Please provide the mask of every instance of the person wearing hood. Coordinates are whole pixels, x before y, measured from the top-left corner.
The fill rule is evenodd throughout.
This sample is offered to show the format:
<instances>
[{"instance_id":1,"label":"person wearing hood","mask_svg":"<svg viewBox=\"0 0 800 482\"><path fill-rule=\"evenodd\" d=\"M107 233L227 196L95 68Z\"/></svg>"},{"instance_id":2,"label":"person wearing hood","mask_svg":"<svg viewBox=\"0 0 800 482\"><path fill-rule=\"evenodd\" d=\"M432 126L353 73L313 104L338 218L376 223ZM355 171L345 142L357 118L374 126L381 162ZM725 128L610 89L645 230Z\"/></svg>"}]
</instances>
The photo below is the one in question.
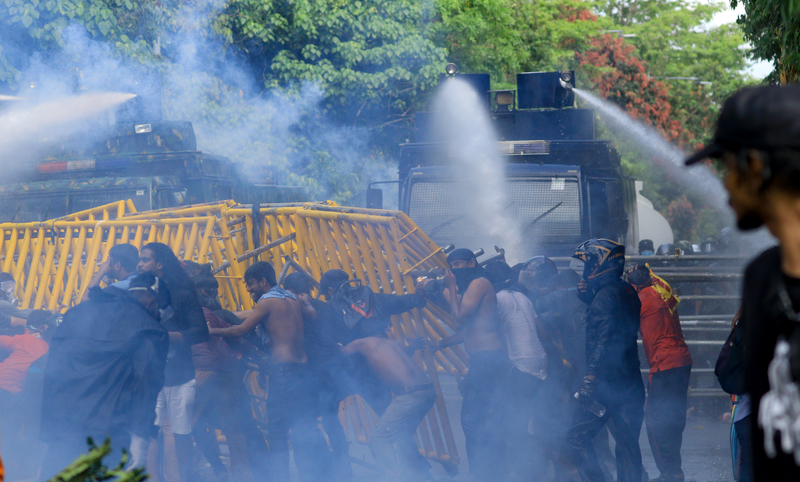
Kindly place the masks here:
<instances>
[{"instance_id":1,"label":"person wearing hood","mask_svg":"<svg viewBox=\"0 0 800 482\"><path fill-rule=\"evenodd\" d=\"M142 274L132 280L127 291L115 288L92 288L88 300L67 311L52 338L45 370L40 439L50 445L41 474L43 480L47 480L87 450L86 437L92 437L99 443L109 436L115 456L130 445L131 466L144 467L146 445L134 442L155 436L156 401L163 386L169 346L169 333L159 322L159 297L168 297L163 282L151 274Z\"/></svg>"},{"instance_id":2,"label":"person wearing hood","mask_svg":"<svg viewBox=\"0 0 800 482\"><path fill-rule=\"evenodd\" d=\"M472 251L462 248L451 251L446 260L452 269L446 271L444 279L446 287L444 295L450 307L450 313L457 331L454 335L439 342L435 349L462 343L470 357L468 375L464 378L461 423L465 435L467 455L470 466L470 474L477 480L498 480L505 476L504 462L505 458L502 433L505 406L499 393L505 385L510 367L507 354L500 335L496 293L485 270L477 264L477 259Z\"/></svg>"},{"instance_id":3,"label":"person wearing hood","mask_svg":"<svg viewBox=\"0 0 800 482\"><path fill-rule=\"evenodd\" d=\"M588 305L586 324L586 364L584 377L576 396L580 404L573 416L573 422L568 434L568 442L573 460L583 482L601 482L605 480L592 446L592 439L609 420L614 421L610 428L616 441L617 474L619 482L641 482L643 469L638 439L642 424L645 395L639 364L637 341L638 336L641 304L636 289L621 279L625 261L625 247L609 239L591 239L581 244L572 256L584 262L583 278L578 285L579 297Z\"/></svg>"}]
</instances>

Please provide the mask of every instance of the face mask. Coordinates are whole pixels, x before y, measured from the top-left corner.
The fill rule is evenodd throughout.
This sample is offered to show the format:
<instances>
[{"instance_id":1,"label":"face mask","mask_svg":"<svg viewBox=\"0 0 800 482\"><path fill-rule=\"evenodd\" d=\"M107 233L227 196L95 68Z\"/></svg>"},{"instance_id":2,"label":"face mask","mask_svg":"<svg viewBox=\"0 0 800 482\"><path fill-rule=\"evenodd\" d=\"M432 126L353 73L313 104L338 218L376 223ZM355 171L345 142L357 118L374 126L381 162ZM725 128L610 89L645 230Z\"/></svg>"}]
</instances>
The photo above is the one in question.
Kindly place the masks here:
<instances>
[{"instance_id":1,"label":"face mask","mask_svg":"<svg viewBox=\"0 0 800 482\"><path fill-rule=\"evenodd\" d=\"M642 251L641 256L653 256L654 254L654 252L649 250L644 250L646 251Z\"/></svg>"},{"instance_id":2,"label":"face mask","mask_svg":"<svg viewBox=\"0 0 800 482\"><path fill-rule=\"evenodd\" d=\"M470 283L476 279L481 277L488 278L487 274L483 267L476 266L471 268L457 268L451 270L456 279L457 286L461 295L465 293Z\"/></svg>"}]
</instances>

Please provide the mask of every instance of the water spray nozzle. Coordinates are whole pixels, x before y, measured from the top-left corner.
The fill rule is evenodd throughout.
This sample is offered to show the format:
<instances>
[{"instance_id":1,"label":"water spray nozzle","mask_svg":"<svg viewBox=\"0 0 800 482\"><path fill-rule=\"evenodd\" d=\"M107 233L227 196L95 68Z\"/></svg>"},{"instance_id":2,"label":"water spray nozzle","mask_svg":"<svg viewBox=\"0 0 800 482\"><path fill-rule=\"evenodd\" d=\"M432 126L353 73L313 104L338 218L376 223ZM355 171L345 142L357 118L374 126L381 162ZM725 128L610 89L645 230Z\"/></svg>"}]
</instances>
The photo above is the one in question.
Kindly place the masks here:
<instances>
[{"instance_id":1,"label":"water spray nozzle","mask_svg":"<svg viewBox=\"0 0 800 482\"><path fill-rule=\"evenodd\" d=\"M453 77L457 72L457 67L455 63L448 63L445 68L445 71L448 77Z\"/></svg>"},{"instance_id":2,"label":"water spray nozzle","mask_svg":"<svg viewBox=\"0 0 800 482\"><path fill-rule=\"evenodd\" d=\"M570 83L573 80L571 72L567 71L568 72L562 72L560 76L559 81L561 87L567 90L572 90L574 86Z\"/></svg>"}]
</instances>

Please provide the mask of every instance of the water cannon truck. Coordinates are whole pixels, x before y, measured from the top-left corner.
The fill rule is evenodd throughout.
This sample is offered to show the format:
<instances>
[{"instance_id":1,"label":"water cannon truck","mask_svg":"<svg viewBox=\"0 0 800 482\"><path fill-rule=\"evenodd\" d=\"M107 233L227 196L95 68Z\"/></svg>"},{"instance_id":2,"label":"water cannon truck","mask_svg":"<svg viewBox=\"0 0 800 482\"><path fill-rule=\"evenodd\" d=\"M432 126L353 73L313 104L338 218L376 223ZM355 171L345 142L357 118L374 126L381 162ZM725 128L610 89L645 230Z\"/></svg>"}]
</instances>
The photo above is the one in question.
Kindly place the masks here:
<instances>
[{"instance_id":1,"label":"water cannon truck","mask_svg":"<svg viewBox=\"0 0 800 482\"><path fill-rule=\"evenodd\" d=\"M115 201L131 199L138 212L235 198L239 203L282 203L307 201L304 188L278 185L274 172L265 169L256 182L239 170L234 162L227 158L199 151L192 123L184 121L143 121L121 117L120 121L103 127L101 133L94 129L88 143L84 132L64 142L19 179L0 184L0 222L41 222Z\"/></svg>"},{"instance_id":2,"label":"water cannon truck","mask_svg":"<svg viewBox=\"0 0 800 482\"><path fill-rule=\"evenodd\" d=\"M447 74L441 74L440 83L459 78L469 83L479 94L491 116L491 123L498 138L498 148L506 160L507 197L511 204L505 208L522 231L525 255L569 256L581 241L594 237L609 238L628 245L632 255L640 239L652 239L656 246L674 241L667 221L638 192L643 185L623 175L620 166L620 156L610 141L597 139L594 110L574 107L574 71L518 73L516 90L491 90L489 74L457 74L454 66L448 66ZM415 141L400 146L399 170L399 207L440 246L453 245L474 249L491 247L473 245L476 236L474 223L464 210L472 208L458 200L454 171L444 145L434 138L433 112L417 112ZM375 182L367 193L368 207L382 207L384 194Z\"/></svg>"}]
</instances>

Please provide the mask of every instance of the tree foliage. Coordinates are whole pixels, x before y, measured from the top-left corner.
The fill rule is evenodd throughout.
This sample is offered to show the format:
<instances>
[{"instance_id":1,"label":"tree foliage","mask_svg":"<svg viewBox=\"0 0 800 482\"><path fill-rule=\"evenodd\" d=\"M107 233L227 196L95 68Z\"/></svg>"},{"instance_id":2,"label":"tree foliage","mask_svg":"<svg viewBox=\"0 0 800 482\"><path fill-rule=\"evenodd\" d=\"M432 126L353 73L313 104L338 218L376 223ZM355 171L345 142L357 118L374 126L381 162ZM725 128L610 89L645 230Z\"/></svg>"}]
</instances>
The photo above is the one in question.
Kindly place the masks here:
<instances>
[{"instance_id":1,"label":"tree foliage","mask_svg":"<svg viewBox=\"0 0 800 482\"><path fill-rule=\"evenodd\" d=\"M770 80L784 83L797 83L800 77L800 0L730 0L731 7L735 8L741 3L745 9L745 15L740 16L737 23L743 27L745 38L753 45L753 57L772 62L775 70Z\"/></svg>"},{"instance_id":2,"label":"tree foliage","mask_svg":"<svg viewBox=\"0 0 800 482\"><path fill-rule=\"evenodd\" d=\"M408 122L414 107L420 107L419 98L433 88L445 63L445 51L426 38L423 28L424 9L421 3L410 0L301 0L290 2L263 0L231 0L214 22L214 27L231 45L236 46L266 87L289 87L305 81L316 83L326 94L326 104L335 115L348 123L373 126L376 119L380 125Z\"/></svg>"}]
</instances>

